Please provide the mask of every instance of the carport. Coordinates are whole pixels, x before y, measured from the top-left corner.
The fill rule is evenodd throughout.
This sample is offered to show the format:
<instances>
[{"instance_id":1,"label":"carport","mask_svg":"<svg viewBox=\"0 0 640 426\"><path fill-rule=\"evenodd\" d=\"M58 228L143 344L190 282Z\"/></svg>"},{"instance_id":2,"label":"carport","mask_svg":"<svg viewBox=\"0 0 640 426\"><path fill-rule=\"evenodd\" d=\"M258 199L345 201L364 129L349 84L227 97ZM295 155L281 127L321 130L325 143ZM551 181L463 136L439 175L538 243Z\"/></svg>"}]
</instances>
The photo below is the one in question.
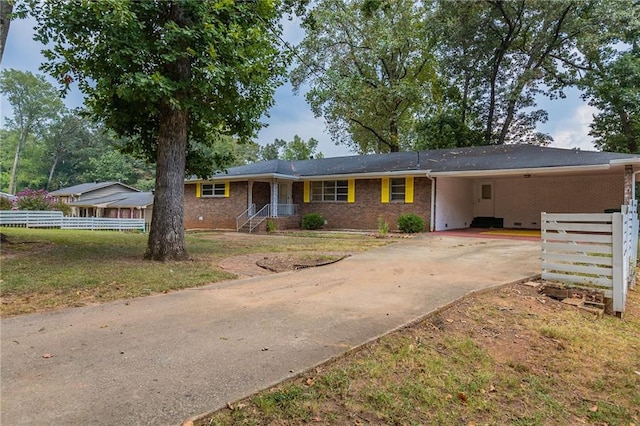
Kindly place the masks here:
<instances>
[{"instance_id":1,"label":"carport","mask_svg":"<svg viewBox=\"0 0 640 426\"><path fill-rule=\"evenodd\" d=\"M433 172L429 174L433 182L432 197L434 215L431 219L431 230L439 231L468 228L472 226L487 227L501 227L513 229L540 229L540 216L542 212L553 213L601 213L608 209L616 209L632 198L634 183L637 177L630 164L612 162L601 164L555 167L533 167L496 170L468 170Z\"/></svg>"}]
</instances>

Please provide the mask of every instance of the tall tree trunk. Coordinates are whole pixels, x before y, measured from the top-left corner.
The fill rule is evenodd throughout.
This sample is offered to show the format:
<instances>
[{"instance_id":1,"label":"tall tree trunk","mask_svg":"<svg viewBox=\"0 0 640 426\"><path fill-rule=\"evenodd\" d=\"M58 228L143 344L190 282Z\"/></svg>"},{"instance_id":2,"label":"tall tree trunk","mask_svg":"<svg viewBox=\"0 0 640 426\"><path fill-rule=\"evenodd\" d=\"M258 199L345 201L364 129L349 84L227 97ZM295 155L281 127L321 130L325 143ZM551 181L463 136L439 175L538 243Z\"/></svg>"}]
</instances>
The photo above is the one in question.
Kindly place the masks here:
<instances>
[{"instance_id":1,"label":"tall tree trunk","mask_svg":"<svg viewBox=\"0 0 640 426\"><path fill-rule=\"evenodd\" d=\"M13 10L13 1L7 0L0 0L0 62L1 62L10 26L11 20L9 16Z\"/></svg>"},{"instance_id":2,"label":"tall tree trunk","mask_svg":"<svg viewBox=\"0 0 640 426\"><path fill-rule=\"evenodd\" d=\"M626 145L629 153L636 154L638 153L637 135L635 135L627 112L619 108L618 112L621 122L621 124L626 141Z\"/></svg>"},{"instance_id":3,"label":"tall tree trunk","mask_svg":"<svg viewBox=\"0 0 640 426\"><path fill-rule=\"evenodd\" d=\"M54 156L53 162L49 172L47 183L47 190L49 191L51 188L51 184L60 155L57 151Z\"/></svg>"},{"instance_id":4,"label":"tall tree trunk","mask_svg":"<svg viewBox=\"0 0 640 426\"><path fill-rule=\"evenodd\" d=\"M399 131L397 121L393 118L390 123L390 142L389 146L390 152L399 152Z\"/></svg>"},{"instance_id":5,"label":"tall tree trunk","mask_svg":"<svg viewBox=\"0 0 640 426\"><path fill-rule=\"evenodd\" d=\"M186 97L184 93L176 92L177 106L164 102L160 105L158 141L156 168L156 180L152 221L145 259L158 261L187 260L188 256L184 241L184 184L188 138L189 110L182 104ZM191 78L191 63L187 56L182 56L164 66L166 75L176 82L188 82ZM184 28L189 25L189 18L180 2L170 2L169 20Z\"/></svg>"},{"instance_id":6,"label":"tall tree trunk","mask_svg":"<svg viewBox=\"0 0 640 426\"><path fill-rule=\"evenodd\" d=\"M17 144L12 167L11 172L9 185L8 192L12 194L16 194L17 179L17 175L18 167L22 149L26 141L27 135L25 131L22 131Z\"/></svg>"},{"instance_id":7,"label":"tall tree trunk","mask_svg":"<svg viewBox=\"0 0 640 426\"><path fill-rule=\"evenodd\" d=\"M167 106L160 119L158 143L155 190L152 221L145 258L149 260L163 261L176 260L186 260L188 256L184 243L184 174L186 162L186 156L188 120L188 110L177 110Z\"/></svg>"}]
</instances>

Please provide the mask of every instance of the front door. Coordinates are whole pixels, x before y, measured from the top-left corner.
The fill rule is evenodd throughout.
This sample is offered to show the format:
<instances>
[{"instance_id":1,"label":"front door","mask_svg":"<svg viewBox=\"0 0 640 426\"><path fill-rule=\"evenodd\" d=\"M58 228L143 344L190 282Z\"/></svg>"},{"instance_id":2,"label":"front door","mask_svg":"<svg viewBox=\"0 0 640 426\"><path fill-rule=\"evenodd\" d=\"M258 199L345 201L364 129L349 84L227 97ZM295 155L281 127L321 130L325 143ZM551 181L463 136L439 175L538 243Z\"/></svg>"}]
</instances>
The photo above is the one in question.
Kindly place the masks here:
<instances>
[{"instance_id":1,"label":"front door","mask_svg":"<svg viewBox=\"0 0 640 426\"><path fill-rule=\"evenodd\" d=\"M492 182L478 182L475 188L474 217L494 217L495 213L494 204L494 186Z\"/></svg>"},{"instance_id":2,"label":"front door","mask_svg":"<svg viewBox=\"0 0 640 426\"><path fill-rule=\"evenodd\" d=\"M284 216L288 216L292 215L291 194L291 185L288 183L278 183L278 215Z\"/></svg>"}]
</instances>

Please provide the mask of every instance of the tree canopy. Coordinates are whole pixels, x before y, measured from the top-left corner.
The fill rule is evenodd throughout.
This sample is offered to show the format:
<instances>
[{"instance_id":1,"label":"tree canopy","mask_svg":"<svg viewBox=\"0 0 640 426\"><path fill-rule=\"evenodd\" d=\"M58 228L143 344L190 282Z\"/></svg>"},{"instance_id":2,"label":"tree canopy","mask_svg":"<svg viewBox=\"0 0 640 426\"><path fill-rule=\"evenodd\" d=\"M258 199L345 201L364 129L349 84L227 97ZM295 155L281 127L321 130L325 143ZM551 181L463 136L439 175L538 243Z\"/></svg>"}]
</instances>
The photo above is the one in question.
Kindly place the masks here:
<instances>
[{"instance_id":1,"label":"tree canopy","mask_svg":"<svg viewBox=\"0 0 640 426\"><path fill-rule=\"evenodd\" d=\"M0 74L0 92L4 94L13 110L13 116L6 119L5 126L9 129L15 131L17 135L14 148L14 156L8 186L8 192L15 194L17 186L17 175L21 156L30 138L37 134L42 134L45 130L47 125L59 118L65 108L55 88L45 80L43 76L13 69L4 69Z\"/></svg>"},{"instance_id":2,"label":"tree canopy","mask_svg":"<svg viewBox=\"0 0 640 426\"><path fill-rule=\"evenodd\" d=\"M563 98L568 87L580 88L590 103L601 111L594 119L591 132L600 148L637 152L637 81L639 8L636 0L586 1L556 0L472 0L461 2L445 0L321 0L310 9L304 24L306 36L299 46L299 54L292 78L296 90L311 86L306 96L314 113L325 118L334 139L360 153L487 144L524 143L547 144L552 138L537 131L537 125L547 120L548 113L536 105L541 97Z\"/></svg>"},{"instance_id":3,"label":"tree canopy","mask_svg":"<svg viewBox=\"0 0 640 426\"><path fill-rule=\"evenodd\" d=\"M75 80L86 95L86 104L92 117L102 122L120 137L126 137L126 150L156 162L156 180L153 218L145 258L157 260L185 259L183 198L185 170L203 176L213 173L217 165L202 160L202 147L214 146L222 134L248 138L260 127L259 118L272 103L272 97L285 65L278 47L279 15L278 5L269 0L242 2L219 0L144 1L124 2L117 0L86 1L82 0L54 0L43 2L29 1L29 11L37 19L36 38L48 47L44 52L47 61L42 67L66 87Z\"/></svg>"},{"instance_id":4,"label":"tree canopy","mask_svg":"<svg viewBox=\"0 0 640 426\"><path fill-rule=\"evenodd\" d=\"M283 139L277 139L272 143L260 147L259 154L260 160L265 161L276 159L280 159L289 161L325 158L323 152L317 151L318 145L318 141L311 137L307 142L299 136L295 135L293 141L287 141Z\"/></svg>"},{"instance_id":5,"label":"tree canopy","mask_svg":"<svg viewBox=\"0 0 640 426\"><path fill-rule=\"evenodd\" d=\"M304 83L311 86L306 97L314 113L325 118L333 139L347 144L360 153L397 151L409 147L409 137L415 118L429 101L431 86L435 78L433 47L428 32L428 10L420 3L412 0L386 1L354 0L320 0L309 13L303 24L306 34L300 45L297 65L291 76L294 88L299 90Z\"/></svg>"}]
</instances>

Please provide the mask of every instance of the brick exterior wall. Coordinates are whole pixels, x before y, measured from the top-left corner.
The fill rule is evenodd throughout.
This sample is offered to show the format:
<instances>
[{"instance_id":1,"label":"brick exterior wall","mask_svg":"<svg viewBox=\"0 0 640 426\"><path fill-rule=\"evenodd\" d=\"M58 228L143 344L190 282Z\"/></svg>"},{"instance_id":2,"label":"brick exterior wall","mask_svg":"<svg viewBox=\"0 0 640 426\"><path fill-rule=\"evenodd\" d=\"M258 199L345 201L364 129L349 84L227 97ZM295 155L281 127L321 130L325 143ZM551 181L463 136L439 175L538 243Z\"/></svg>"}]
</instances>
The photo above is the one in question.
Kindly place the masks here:
<instances>
[{"instance_id":1,"label":"brick exterior wall","mask_svg":"<svg viewBox=\"0 0 640 426\"><path fill-rule=\"evenodd\" d=\"M236 217L246 210L247 206L247 182L231 182L229 189L229 197L210 197L196 198L196 184L185 184L184 206L185 224L185 229L236 229Z\"/></svg>"},{"instance_id":2,"label":"brick exterior wall","mask_svg":"<svg viewBox=\"0 0 640 426\"><path fill-rule=\"evenodd\" d=\"M619 208L624 201L624 175L614 175L580 176L544 177L534 176L530 178L494 179L495 207L495 217L504 217L504 227L540 228L540 213L603 213L605 209Z\"/></svg>"},{"instance_id":3,"label":"brick exterior wall","mask_svg":"<svg viewBox=\"0 0 640 426\"><path fill-rule=\"evenodd\" d=\"M414 203L395 202L381 203L381 179L356 179L355 184L355 203L339 202L315 202L303 203L303 196L304 187L302 182L294 182L293 187L293 203L299 205L301 217L311 212L321 214L327 222L323 229L351 229L376 230L378 218L381 214L389 224L391 230L397 230L397 219L399 215L406 213L413 213L423 218L425 222L425 230L427 230L430 218L430 193L431 189L430 180L426 178L416 177L414 181Z\"/></svg>"}]
</instances>

